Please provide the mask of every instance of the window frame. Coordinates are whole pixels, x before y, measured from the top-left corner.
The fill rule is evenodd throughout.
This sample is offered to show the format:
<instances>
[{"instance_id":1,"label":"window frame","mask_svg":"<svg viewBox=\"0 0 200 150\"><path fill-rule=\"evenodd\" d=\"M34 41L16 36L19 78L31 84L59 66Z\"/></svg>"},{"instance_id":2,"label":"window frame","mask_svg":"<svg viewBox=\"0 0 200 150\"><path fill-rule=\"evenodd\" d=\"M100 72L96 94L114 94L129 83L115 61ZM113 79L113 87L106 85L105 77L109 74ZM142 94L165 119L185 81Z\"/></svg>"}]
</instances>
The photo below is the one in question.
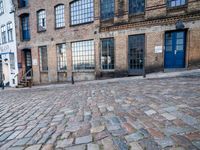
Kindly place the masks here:
<instances>
[{"instance_id":1,"label":"window frame","mask_svg":"<svg viewBox=\"0 0 200 150\"><path fill-rule=\"evenodd\" d=\"M47 28L46 14L46 10L45 9L41 9L36 12L37 18L37 30L38 34L40 32L45 32ZM41 26L41 30L40 28L40 23L42 23L43 24L44 22L44 26ZM43 12L44 12L44 14L39 14ZM42 18L39 18L40 17ZM41 21L43 22L40 22Z\"/></svg>"},{"instance_id":2,"label":"window frame","mask_svg":"<svg viewBox=\"0 0 200 150\"><path fill-rule=\"evenodd\" d=\"M100 66L101 70L105 72L106 71L114 71L115 69L116 63L115 65L116 60L115 53L115 41L114 37L108 37L106 38L102 38L100 39L101 45L100 61ZM102 63L102 57L103 43L102 45L103 40L113 40L113 55L114 63L111 65L113 65L113 69L110 69L108 66L110 65L108 63L106 64L108 68L106 69L103 68ZM108 47L106 50L108 54Z\"/></svg>"},{"instance_id":3,"label":"window frame","mask_svg":"<svg viewBox=\"0 0 200 150\"><path fill-rule=\"evenodd\" d=\"M72 72L91 72L95 71L96 66L95 65L95 40L93 39L87 39L89 40L85 40L75 41L71 42L71 49L72 57L71 55L72 61ZM74 60L73 56L74 58L73 54L74 56L73 51L73 43L88 42L88 41L92 41L93 43L93 49L94 55L90 55L92 58L93 56L93 62L94 68L92 69L75 69L74 66Z\"/></svg>"},{"instance_id":4,"label":"window frame","mask_svg":"<svg viewBox=\"0 0 200 150\"><path fill-rule=\"evenodd\" d=\"M30 1L26 0L18 0L18 8L24 8L28 7L28 2ZM23 2L21 1L27 1L23 4L25 5L22 5Z\"/></svg>"},{"instance_id":5,"label":"window frame","mask_svg":"<svg viewBox=\"0 0 200 150\"><path fill-rule=\"evenodd\" d=\"M40 64L39 66L40 68L40 72L48 72L49 69L48 64L48 52L47 45L42 45L44 46L39 46L38 48L39 54L39 58L40 62L39 60ZM41 50L44 48L46 48L46 55L47 61L46 59L47 63L46 69L43 69L43 63L42 59L43 61L42 57L43 57Z\"/></svg>"},{"instance_id":6,"label":"window frame","mask_svg":"<svg viewBox=\"0 0 200 150\"><path fill-rule=\"evenodd\" d=\"M128 14L129 16L133 16L144 15L145 14L146 6L146 0L144 0L144 11L143 12L133 13L130 12L130 1L132 0L128 0Z\"/></svg>"},{"instance_id":7,"label":"window frame","mask_svg":"<svg viewBox=\"0 0 200 150\"><path fill-rule=\"evenodd\" d=\"M20 16L21 24L21 40L24 41L30 41L31 37L30 31L30 27L29 23L30 25L29 20L29 14L23 14ZM24 26L23 22L23 18L25 22L26 21L25 23L28 23L26 24L27 28L28 29L24 30L23 31ZM24 31L26 31L28 34L28 38L24 38Z\"/></svg>"},{"instance_id":8,"label":"window frame","mask_svg":"<svg viewBox=\"0 0 200 150\"><path fill-rule=\"evenodd\" d=\"M175 9L180 8L187 7L188 3L188 0L185 0L185 4L176 6L170 6L170 4L172 0L166 0L166 5L167 9L172 10L170 9ZM179 0L181 1L183 0Z\"/></svg>"},{"instance_id":9,"label":"window frame","mask_svg":"<svg viewBox=\"0 0 200 150\"><path fill-rule=\"evenodd\" d=\"M13 40L13 23L12 22L8 22L7 25L7 30L8 42L12 42ZM9 33L10 33L10 34L9 35Z\"/></svg>"},{"instance_id":10,"label":"window frame","mask_svg":"<svg viewBox=\"0 0 200 150\"><path fill-rule=\"evenodd\" d=\"M104 21L114 19L115 15L115 0L113 0L113 3L114 7L112 8L114 8L113 12L113 16L105 18L102 17L102 4L101 0L100 1L100 20Z\"/></svg>"},{"instance_id":11,"label":"window frame","mask_svg":"<svg viewBox=\"0 0 200 150\"><path fill-rule=\"evenodd\" d=\"M0 16L4 14L4 4L3 0L0 0Z\"/></svg>"},{"instance_id":12,"label":"window frame","mask_svg":"<svg viewBox=\"0 0 200 150\"><path fill-rule=\"evenodd\" d=\"M6 25L4 24L5 25L1 25L1 43L3 44L7 43L6 29Z\"/></svg>"},{"instance_id":13,"label":"window frame","mask_svg":"<svg viewBox=\"0 0 200 150\"><path fill-rule=\"evenodd\" d=\"M58 5L54 6L54 11L55 25L55 29L59 29L64 28L66 24L65 21L65 5L61 3L62 4L56 4ZM62 13L63 17L63 22L61 22L65 24L63 26L59 26L58 28L57 24L57 21L58 17L57 19L56 9L59 7L62 6L63 6L63 15ZM59 19L60 21L60 18ZM60 23L60 22L59 21L59 23Z\"/></svg>"},{"instance_id":14,"label":"window frame","mask_svg":"<svg viewBox=\"0 0 200 150\"><path fill-rule=\"evenodd\" d=\"M80 23L72 24L72 14L71 10L72 6L71 7L72 4L77 2L82 0L75 0L69 3L69 14L70 26L75 26L87 24L93 23L95 18L95 2L94 1L96 0L91 0L93 4L92 12L93 14L92 19L93 20ZM83 20L86 18L82 19ZM85 12L84 14L86 14Z\"/></svg>"},{"instance_id":15,"label":"window frame","mask_svg":"<svg viewBox=\"0 0 200 150\"><path fill-rule=\"evenodd\" d=\"M56 54L57 58L56 56L57 60L57 71L60 72L67 72L67 51L66 43L59 43L57 44L56 45ZM65 56L61 56L66 58L63 60L66 60L62 62L65 62L66 68L66 69L61 69L61 65L60 62L62 61L58 61L59 56L57 55L59 54L58 51L58 46L61 45L65 45Z\"/></svg>"}]
</instances>

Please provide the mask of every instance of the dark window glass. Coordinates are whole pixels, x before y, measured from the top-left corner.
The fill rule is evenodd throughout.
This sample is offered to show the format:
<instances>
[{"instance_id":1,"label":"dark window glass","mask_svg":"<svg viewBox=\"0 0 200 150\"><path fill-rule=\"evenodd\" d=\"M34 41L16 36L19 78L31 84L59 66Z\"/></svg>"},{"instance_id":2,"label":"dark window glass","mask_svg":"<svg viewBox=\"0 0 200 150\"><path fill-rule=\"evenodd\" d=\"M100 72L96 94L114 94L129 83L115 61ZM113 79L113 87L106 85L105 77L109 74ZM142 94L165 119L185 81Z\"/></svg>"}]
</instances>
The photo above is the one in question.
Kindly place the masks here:
<instances>
[{"instance_id":1,"label":"dark window glass","mask_svg":"<svg viewBox=\"0 0 200 150\"><path fill-rule=\"evenodd\" d=\"M41 46L43 47L39 47L40 57L40 70L43 71L48 71L48 62L47 47L45 46Z\"/></svg>"},{"instance_id":2,"label":"dark window glass","mask_svg":"<svg viewBox=\"0 0 200 150\"><path fill-rule=\"evenodd\" d=\"M13 26L11 22L10 21L7 25L7 29L8 39L9 43L11 41L13 41Z\"/></svg>"},{"instance_id":3,"label":"dark window glass","mask_svg":"<svg viewBox=\"0 0 200 150\"><path fill-rule=\"evenodd\" d=\"M6 43L7 42L6 37L6 26L4 25L2 26L1 27L1 32L2 44Z\"/></svg>"},{"instance_id":4,"label":"dark window glass","mask_svg":"<svg viewBox=\"0 0 200 150\"><path fill-rule=\"evenodd\" d=\"M0 0L0 15L4 13L3 2L3 0Z\"/></svg>"},{"instance_id":5,"label":"dark window glass","mask_svg":"<svg viewBox=\"0 0 200 150\"><path fill-rule=\"evenodd\" d=\"M81 24L83 23L92 22L94 19L94 5L93 0L78 0L76 1L71 3L70 6L71 21L71 25Z\"/></svg>"},{"instance_id":6,"label":"dark window glass","mask_svg":"<svg viewBox=\"0 0 200 150\"><path fill-rule=\"evenodd\" d=\"M56 28L64 27L65 25L64 9L64 5L59 5L55 7L55 22Z\"/></svg>"},{"instance_id":7,"label":"dark window glass","mask_svg":"<svg viewBox=\"0 0 200 150\"><path fill-rule=\"evenodd\" d=\"M11 53L10 56L10 67L13 71L15 68L15 60L14 53Z\"/></svg>"},{"instance_id":8,"label":"dark window glass","mask_svg":"<svg viewBox=\"0 0 200 150\"><path fill-rule=\"evenodd\" d=\"M29 25L29 16L27 15L23 16L22 16L21 20L22 26L22 40L30 40L30 36Z\"/></svg>"},{"instance_id":9,"label":"dark window glass","mask_svg":"<svg viewBox=\"0 0 200 150\"><path fill-rule=\"evenodd\" d=\"M28 0L19 0L19 7L26 7L28 4Z\"/></svg>"},{"instance_id":10,"label":"dark window glass","mask_svg":"<svg viewBox=\"0 0 200 150\"><path fill-rule=\"evenodd\" d=\"M168 7L174 7L181 6L186 4L186 0L168 0Z\"/></svg>"},{"instance_id":11,"label":"dark window glass","mask_svg":"<svg viewBox=\"0 0 200 150\"><path fill-rule=\"evenodd\" d=\"M57 63L58 71L66 71L67 69L67 61L66 48L66 44L57 44L56 48L57 46Z\"/></svg>"},{"instance_id":12,"label":"dark window glass","mask_svg":"<svg viewBox=\"0 0 200 150\"><path fill-rule=\"evenodd\" d=\"M94 59L94 41L92 40L88 41L84 41L76 42L72 43L72 53L73 65L73 69L76 70L93 70L95 68Z\"/></svg>"},{"instance_id":13,"label":"dark window glass","mask_svg":"<svg viewBox=\"0 0 200 150\"><path fill-rule=\"evenodd\" d=\"M114 4L115 6L114 0L101 0L101 5L100 3L101 7L101 19L109 19L114 17L114 11L115 13L114 9L115 10Z\"/></svg>"},{"instance_id":14,"label":"dark window glass","mask_svg":"<svg viewBox=\"0 0 200 150\"><path fill-rule=\"evenodd\" d=\"M145 0L129 0L129 14L136 14L143 13L145 9Z\"/></svg>"},{"instance_id":15,"label":"dark window glass","mask_svg":"<svg viewBox=\"0 0 200 150\"><path fill-rule=\"evenodd\" d=\"M101 44L102 43L101 58L101 68L104 69L114 69L114 39L112 38L108 38L110 39L102 39L102 40Z\"/></svg>"},{"instance_id":16,"label":"dark window glass","mask_svg":"<svg viewBox=\"0 0 200 150\"><path fill-rule=\"evenodd\" d=\"M37 12L37 16L38 26L38 31L45 31L46 29L46 14L45 10L41 10Z\"/></svg>"}]
</instances>

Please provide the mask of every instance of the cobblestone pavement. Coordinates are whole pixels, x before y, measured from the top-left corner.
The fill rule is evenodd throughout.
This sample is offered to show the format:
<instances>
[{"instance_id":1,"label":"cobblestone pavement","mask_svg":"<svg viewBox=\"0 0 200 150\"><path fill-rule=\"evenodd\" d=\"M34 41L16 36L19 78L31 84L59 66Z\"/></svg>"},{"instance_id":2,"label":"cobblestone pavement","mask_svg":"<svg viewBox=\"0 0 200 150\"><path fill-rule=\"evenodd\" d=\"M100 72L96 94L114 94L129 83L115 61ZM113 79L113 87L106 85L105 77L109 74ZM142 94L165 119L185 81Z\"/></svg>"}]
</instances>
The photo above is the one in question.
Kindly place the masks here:
<instances>
[{"instance_id":1,"label":"cobblestone pavement","mask_svg":"<svg viewBox=\"0 0 200 150\"><path fill-rule=\"evenodd\" d=\"M68 85L40 87L29 89L16 89L4 91L0 91L0 150L20 150L24 149L29 150L49 150L53 149L64 150L153 150L196 150L200 149L200 76L186 76L184 77L153 79L136 79L110 80L99 82L78 83L74 85Z\"/></svg>"}]
</instances>

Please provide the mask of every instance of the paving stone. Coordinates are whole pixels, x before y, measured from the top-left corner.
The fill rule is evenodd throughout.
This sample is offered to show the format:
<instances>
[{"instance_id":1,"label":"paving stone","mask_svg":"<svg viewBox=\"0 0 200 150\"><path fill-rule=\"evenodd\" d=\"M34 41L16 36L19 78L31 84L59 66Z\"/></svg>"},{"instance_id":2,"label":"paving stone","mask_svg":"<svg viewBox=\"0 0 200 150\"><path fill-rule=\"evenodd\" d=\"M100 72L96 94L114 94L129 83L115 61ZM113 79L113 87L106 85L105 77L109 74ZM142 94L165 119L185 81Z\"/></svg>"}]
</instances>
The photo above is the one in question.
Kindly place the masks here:
<instances>
[{"instance_id":1,"label":"paving stone","mask_svg":"<svg viewBox=\"0 0 200 150\"><path fill-rule=\"evenodd\" d=\"M132 142L128 145L130 145L130 150L143 150L143 149L139 144L138 142Z\"/></svg>"},{"instance_id":2,"label":"paving stone","mask_svg":"<svg viewBox=\"0 0 200 150\"><path fill-rule=\"evenodd\" d=\"M24 150L40 150L40 149L42 145L33 145L28 147Z\"/></svg>"},{"instance_id":3,"label":"paving stone","mask_svg":"<svg viewBox=\"0 0 200 150\"><path fill-rule=\"evenodd\" d=\"M158 144L159 145L163 148L170 147L174 145L174 143L172 139L167 137L163 138L165 139L157 139L155 140Z\"/></svg>"},{"instance_id":4,"label":"paving stone","mask_svg":"<svg viewBox=\"0 0 200 150\"><path fill-rule=\"evenodd\" d=\"M70 133L71 132L66 132L62 134L61 139L65 139L69 137Z\"/></svg>"},{"instance_id":5,"label":"paving stone","mask_svg":"<svg viewBox=\"0 0 200 150\"><path fill-rule=\"evenodd\" d=\"M76 144L84 144L92 142L92 135L87 135L89 136L80 137L76 138L75 143Z\"/></svg>"},{"instance_id":6,"label":"paving stone","mask_svg":"<svg viewBox=\"0 0 200 150\"><path fill-rule=\"evenodd\" d=\"M137 141L143 139L144 137L138 130L137 132L129 135L125 136L126 141L129 142Z\"/></svg>"},{"instance_id":7,"label":"paving stone","mask_svg":"<svg viewBox=\"0 0 200 150\"><path fill-rule=\"evenodd\" d=\"M122 150L128 150L128 146L125 141L119 138L113 138L113 142L115 146L116 144L117 149Z\"/></svg>"},{"instance_id":8,"label":"paving stone","mask_svg":"<svg viewBox=\"0 0 200 150\"><path fill-rule=\"evenodd\" d=\"M8 140L14 139L16 137L23 131L20 130L18 131L16 131L10 135L7 139Z\"/></svg>"},{"instance_id":9,"label":"paving stone","mask_svg":"<svg viewBox=\"0 0 200 150\"><path fill-rule=\"evenodd\" d=\"M91 128L91 133L98 133L103 131L104 129L105 131L105 126L101 125L103 126L99 126Z\"/></svg>"},{"instance_id":10,"label":"paving stone","mask_svg":"<svg viewBox=\"0 0 200 150\"><path fill-rule=\"evenodd\" d=\"M12 145L14 146L22 146L26 144L31 138L24 138L17 140L17 142Z\"/></svg>"},{"instance_id":11,"label":"paving stone","mask_svg":"<svg viewBox=\"0 0 200 150\"><path fill-rule=\"evenodd\" d=\"M152 110L145 111L145 114L149 116L154 115L152 114L156 114L156 111L155 111L151 109Z\"/></svg>"},{"instance_id":12,"label":"paving stone","mask_svg":"<svg viewBox=\"0 0 200 150\"><path fill-rule=\"evenodd\" d=\"M99 145L97 144L88 144L87 146L87 150L100 150L99 147Z\"/></svg>"},{"instance_id":13,"label":"paving stone","mask_svg":"<svg viewBox=\"0 0 200 150\"><path fill-rule=\"evenodd\" d=\"M70 146L72 146L72 144L74 140L73 138L69 139L66 139L57 141L57 144L56 148L64 148Z\"/></svg>"},{"instance_id":14,"label":"paving stone","mask_svg":"<svg viewBox=\"0 0 200 150\"><path fill-rule=\"evenodd\" d=\"M26 148L24 147L11 147L6 150L24 150Z\"/></svg>"},{"instance_id":15,"label":"paving stone","mask_svg":"<svg viewBox=\"0 0 200 150\"><path fill-rule=\"evenodd\" d=\"M41 150L53 150L53 145L51 144L47 144L43 145L43 146Z\"/></svg>"},{"instance_id":16,"label":"paving stone","mask_svg":"<svg viewBox=\"0 0 200 150\"><path fill-rule=\"evenodd\" d=\"M192 144L198 149L200 149L200 140L196 141L193 141Z\"/></svg>"},{"instance_id":17,"label":"paving stone","mask_svg":"<svg viewBox=\"0 0 200 150\"><path fill-rule=\"evenodd\" d=\"M100 140L109 136L110 135L106 132L104 131L99 133L98 133L94 135L94 140L96 141Z\"/></svg>"},{"instance_id":18,"label":"paving stone","mask_svg":"<svg viewBox=\"0 0 200 150\"><path fill-rule=\"evenodd\" d=\"M106 138L102 140L103 148L105 150L115 150L112 139L110 138Z\"/></svg>"},{"instance_id":19,"label":"paving stone","mask_svg":"<svg viewBox=\"0 0 200 150\"><path fill-rule=\"evenodd\" d=\"M175 120L176 118L176 117L168 113L162 113L164 114L160 114L168 120Z\"/></svg>"},{"instance_id":20,"label":"paving stone","mask_svg":"<svg viewBox=\"0 0 200 150\"><path fill-rule=\"evenodd\" d=\"M164 136L164 134L158 130L152 128L148 128L150 129L147 129L151 135L154 139L162 139Z\"/></svg>"},{"instance_id":21,"label":"paving stone","mask_svg":"<svg viewBox=\"0 0 200 150\"><path fill-rule=\"evenodd\" d=\"M86 150L86 145L79 145L77 146L69 147L64 150Z\"/></svg>"},{"instance_id":22,"label":"paving stone","mask_svg":"<svg viewBox=\"0 0 200 150\"><path fill-rule=\"evenodd\" d=\"M0 142L1 142L7 139L13 132L14 131L8 131L10 132L6 132L0 136Z\"/></svg>"},{"instance_id":23,"label":"paving stone","mask_svg":"<svg viewBox=\"0 0 200 150\"><path fill-rule=\"evenodd\" d=\"M123 125L123 129L124 127L128 133L132 133L136 131L137 130L128 123L124 123Z\"/></svg>"},{"instance_id":24,"label":"paving stone","mask_svg":"<svg viewBox=\"0 0 200 150\"><path fill-rule=\"evenodd\" d=\"M147 138L140 140L139 143L144 150L161 150L161 148L153 139L149 138Z\"/></svg>"}]
</instances>

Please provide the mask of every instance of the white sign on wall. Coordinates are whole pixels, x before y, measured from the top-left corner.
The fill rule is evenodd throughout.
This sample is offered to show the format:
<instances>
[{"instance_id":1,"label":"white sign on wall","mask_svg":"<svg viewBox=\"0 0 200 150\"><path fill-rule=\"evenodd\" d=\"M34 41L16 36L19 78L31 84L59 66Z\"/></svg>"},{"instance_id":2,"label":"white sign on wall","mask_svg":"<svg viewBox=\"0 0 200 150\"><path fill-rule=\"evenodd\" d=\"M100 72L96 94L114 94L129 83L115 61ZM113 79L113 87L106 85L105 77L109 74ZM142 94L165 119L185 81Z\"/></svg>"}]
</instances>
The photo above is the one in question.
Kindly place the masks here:
<instances>
[{"instance_id":1,"label":"white sign on wall","mask_svg":"<svg viewBox=\"0 0 200 150\"><path fill-rule=\"evenodd\" d=\"M33 63L32 61L33 66L37 66L38 64L38 63L37 59L33 59Z\"/></svg>"},{"instance_id":2,"label":"white sign on wall","mask_svg":"<svg viewBox=\"0 0 200 150\"><path fill-rule=\"evenodd\" d=\"M155 53L162 53L162 46L155 46Z\"/></svg>"}]
</instances>

